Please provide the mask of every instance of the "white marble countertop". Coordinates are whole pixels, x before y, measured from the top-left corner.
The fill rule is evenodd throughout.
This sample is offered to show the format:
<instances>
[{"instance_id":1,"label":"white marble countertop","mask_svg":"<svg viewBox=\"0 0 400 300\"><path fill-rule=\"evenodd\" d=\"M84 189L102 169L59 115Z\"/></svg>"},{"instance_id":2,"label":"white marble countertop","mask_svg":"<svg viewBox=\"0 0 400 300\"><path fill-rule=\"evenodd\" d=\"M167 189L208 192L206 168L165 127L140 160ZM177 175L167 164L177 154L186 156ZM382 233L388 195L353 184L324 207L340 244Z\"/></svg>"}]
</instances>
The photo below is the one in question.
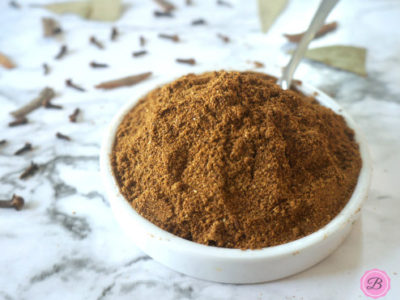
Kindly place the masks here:
<instances>
[{"instance_id":1,"label":"white marble countertop","mask_svg":"<svg viewBox=\"0 0 400 300\"><path fill-rule=\"evenodd\" d=\"M288 59L286 52L289 46L281 33L294 33L305 28L319 2L293 0L267 35L260 32L255 1L231 1L233 8L217 6L214 1L195 1L193 7L186 7L183 0L174 2L179 6L174 18L153 18L153 11L156 7L152 1L128 1L122 18L114 24L122 31L118 41L109 41L111 24L83 20L73 15L57 17L65 31L64 41L71 51L63 60L53 60L61 45L60 41L43 38L40 18L53 15L42 9L27 7L31 3L47 3L45 0L20 1L22 9L9 8L7 0L0 3L0 51L11 56L19 67L10 71L0 68L0 139L8 139L8 145L0 147L0 196L4 199L17 192L27 200L23 211L1 209L0 214L0 299L292 299L366 299L360 289L360 279L366 270L376 268L386 271L392 281L392 288L384 299L400 299L400 155L400 41L398 31L400 24L400 3L396 0L369 0L341 1L328 19L339 21L338 31L313 42L312 46L339 44L361 46L368 48L367 67L369 76L365 78L307 61L300 65L296 76L315 85L334 97L356 120L368 140L374 168L371 189L360 219L349 237L333 255L312 268L289 278L269 283L253 285L230 285L201 281L177 273L152 260L138 249L121 230L111 212L100 180L98 157L102 133L113 115L132 95L186 73L217 69L251 69L250 59L265 63L264 72L278 72ZM64 106L62 110L39 109L29 115L30 124L8 129L9 112L36 96L44 86L52 86L59 95L53 102ZM151 79L134 87L103 92L92 87L101 81L139 73L153 71ZM32 160L40 165L39 173L27 180L19 180L19 174ZM147 38L148 55L132 59L131 52L141 49L138 38L141 34ZM182 41L178 44L156 37L160 32L180 34ZM82 93L65 87L64 80L70 78L88 90ZM35 150L18 157L12 154L26 142L31 142ZM106 50L98 50L87 42L92 34L105 43ZM68 116L77 106L83 111L76 124L69 123ZM196 58L197 66L180 65L174 61L178 58ZM92 69L87 65L93 60L110 64L109 69ZM56 139L54 134L58 131L71 136L71 142ZM189 24L196 18L205 18L207 25L194 27ZM227 35L233 40L227 45L216 37L217 32ZM53 70L44 77L41 65L46 61Z\"/></svg>"}]
</instances>

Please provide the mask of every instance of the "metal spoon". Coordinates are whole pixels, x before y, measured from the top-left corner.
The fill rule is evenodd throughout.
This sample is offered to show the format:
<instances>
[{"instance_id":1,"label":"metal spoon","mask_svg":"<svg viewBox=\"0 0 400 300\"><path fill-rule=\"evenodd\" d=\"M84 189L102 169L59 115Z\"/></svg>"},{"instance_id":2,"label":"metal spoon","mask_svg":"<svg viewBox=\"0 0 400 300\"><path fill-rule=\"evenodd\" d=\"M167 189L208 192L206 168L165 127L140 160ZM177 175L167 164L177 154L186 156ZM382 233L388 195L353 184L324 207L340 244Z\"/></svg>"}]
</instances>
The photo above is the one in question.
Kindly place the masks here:
<instances>
[{"instance_id":1,"label":"metal spoon","mask_svg":"<svg viewBox=\"0 0 400 300\"><path fill-rule=\"evenodd\" d=\"M323 0L313 18L309 27L303 36L297 48L293 54L288 64L284 69L281 77L277 83L285 90L290 88L293 75L297 67L304 55L307 49L309 44L314 37L316 33L321 27L324 23L326 18L339 0Z\"/></svg>"}]
</instances>

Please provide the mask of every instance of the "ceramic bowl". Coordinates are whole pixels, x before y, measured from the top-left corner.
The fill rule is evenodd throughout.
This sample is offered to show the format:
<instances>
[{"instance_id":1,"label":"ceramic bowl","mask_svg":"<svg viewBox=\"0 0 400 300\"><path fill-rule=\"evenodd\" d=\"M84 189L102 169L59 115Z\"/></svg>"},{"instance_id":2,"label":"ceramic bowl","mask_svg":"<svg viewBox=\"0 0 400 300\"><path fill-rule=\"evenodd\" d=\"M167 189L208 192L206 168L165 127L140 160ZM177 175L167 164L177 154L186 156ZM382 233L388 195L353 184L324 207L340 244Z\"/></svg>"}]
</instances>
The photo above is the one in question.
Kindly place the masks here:
<instances>
[{"instance_id":1,"label":"ceramic bowl","mask_svg":"<svg viewBox=\"0 0 400 300\"><path fill-rule=\"evenodd\" d=\"M362 161L362 165L357 184L350 200L340 213L327 225L315 232L307 236L285 244L256 250L250 250L230 249L204 245L183 239L159 228L141 216L133 209L120 192L111 168L110 157L118 126L127 112L135 105L142 95L137 95L115 115L105 134L101 150L100 160L102 177L106 188L110 204L115 217L130 238L146 253L155 260L176 271L198 278L206 280L227 283L254 283L270 281L289 276L302 271L316 264L332 253L345 239L351 230L353 224L360 214L362 204L368 193L371 170L371 166L366 143L353 121L333 99L317 89L304 83L297 87L306 95L313 95L323 105L344 117L349 127L355 131L355 138L359 145Z\"/></svg>"}]
</instances>

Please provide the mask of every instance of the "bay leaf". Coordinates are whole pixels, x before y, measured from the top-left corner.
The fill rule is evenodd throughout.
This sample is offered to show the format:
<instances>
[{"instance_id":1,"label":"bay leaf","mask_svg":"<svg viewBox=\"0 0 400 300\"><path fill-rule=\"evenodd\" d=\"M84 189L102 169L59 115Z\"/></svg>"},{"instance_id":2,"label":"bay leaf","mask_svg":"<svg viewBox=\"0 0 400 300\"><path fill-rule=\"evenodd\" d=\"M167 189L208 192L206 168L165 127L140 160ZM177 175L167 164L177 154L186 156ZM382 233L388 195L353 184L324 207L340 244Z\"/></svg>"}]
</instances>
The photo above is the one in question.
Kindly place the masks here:
<instances>
[{"instance_id":1,"label":"bay leaf","mask_svg":"<svg viewBox=\"0 0 400 300\"><path fill-rule=\"evenodd\" d=\"M120 18L122 6L121 8L121 0L91 0L91 9L89 17L89 19L93 20L102 21L114 21Z\"/></svg>"},{"instance_id":2,"label":"bay leaf","mask_svg":"<svg viewBox=\"0 0 400 300\"><path fill-rule=\"evenodd\" d=\"M1 53L0 54L0 65L7 69L12 69L16 67L16 66L12 61L12 60L5 55Z\"/></svg>"},{"instance_id":3,"label":"bay leaf","mask_svg":"<svg viewBox=\"0 0 400 300\"><path fill-rule=\"evenodd\" d=\"M362 76L367 76L366 69L366 57L367 49L360 47L337 45L332 45L334 46L329 46L311 49L307 50L305 57L312 60L323 63L330 66L340 69L348 71Z\"/></svg>"},{"instance_id":4,"label":"bay leaf","mask_svg":"<svg viewBox=\"0 0 400 300\"><path fill-rule=\"evenodd\" d=\"M258 0L258 4L259 16L261 24L262 32L267 32L271 26L284 9L286 6L288 1L286 0Z\"/></svg>"},{"instance_id":5,"label":"bay leaf","mask_svg":"<svg viewBox=\"0 0 400 300\"><path fill-rule=\"evenodd\" d=\"M90 14L91 8L91 3L88 1L69 1L71 2L67 2L51 3L46 5L43 7L57 14L75 14L80 16L84 18L88 18Z\"/></svg>"}]
</instances>

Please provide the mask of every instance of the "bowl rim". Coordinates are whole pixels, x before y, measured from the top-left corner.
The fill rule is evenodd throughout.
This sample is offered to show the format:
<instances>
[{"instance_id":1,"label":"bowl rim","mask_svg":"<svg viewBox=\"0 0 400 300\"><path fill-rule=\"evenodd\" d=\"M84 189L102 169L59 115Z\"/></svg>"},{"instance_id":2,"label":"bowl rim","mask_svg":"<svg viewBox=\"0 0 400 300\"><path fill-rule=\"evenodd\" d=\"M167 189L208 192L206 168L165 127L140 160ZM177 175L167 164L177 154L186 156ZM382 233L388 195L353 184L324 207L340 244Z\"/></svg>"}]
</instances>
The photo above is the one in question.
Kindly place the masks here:
<instances>
[{"instance_id":1,"label":"bowl rim","mask_svg":"<svg viewBox=\"0 0 400 300\"><path fill-rule=\"evenodd\" d=\"M298 254L305 249L317 244L328 238L348 224L355 221L361 209L362 204L368 193L372 168L371 167L370 156L365 139L353 120L343 109L337 102L320 90L305 82L301 82L295 86L302 92L307 95L313 96L321 105L328 107L338 114L343 116L348 126L354 130L355 134L355 139L359 146L362 164L356 186L349 201L341 211L328 223L323 227L316 231L306 236L290 242L274 246L257 249L251 249L225 248L210 246L187 240L166 231L152 223L137 213L120 192L116 179L113 174L110 158L115 139L115 135L118 127L124 117L144 95L140 94L133 97L115 114L107 129L103 137L100 153L100 172L107 191L107 195L114 214L117 219L115 206L119 206L123 208L132 220L144 230L151 237L155 237L159 240L169 242L168 247L175 250L189 252L195 255L201 255L215 258L216 259L236 259L247 260L275 258L282 256Z\"/></svg>"}]
</instances>

